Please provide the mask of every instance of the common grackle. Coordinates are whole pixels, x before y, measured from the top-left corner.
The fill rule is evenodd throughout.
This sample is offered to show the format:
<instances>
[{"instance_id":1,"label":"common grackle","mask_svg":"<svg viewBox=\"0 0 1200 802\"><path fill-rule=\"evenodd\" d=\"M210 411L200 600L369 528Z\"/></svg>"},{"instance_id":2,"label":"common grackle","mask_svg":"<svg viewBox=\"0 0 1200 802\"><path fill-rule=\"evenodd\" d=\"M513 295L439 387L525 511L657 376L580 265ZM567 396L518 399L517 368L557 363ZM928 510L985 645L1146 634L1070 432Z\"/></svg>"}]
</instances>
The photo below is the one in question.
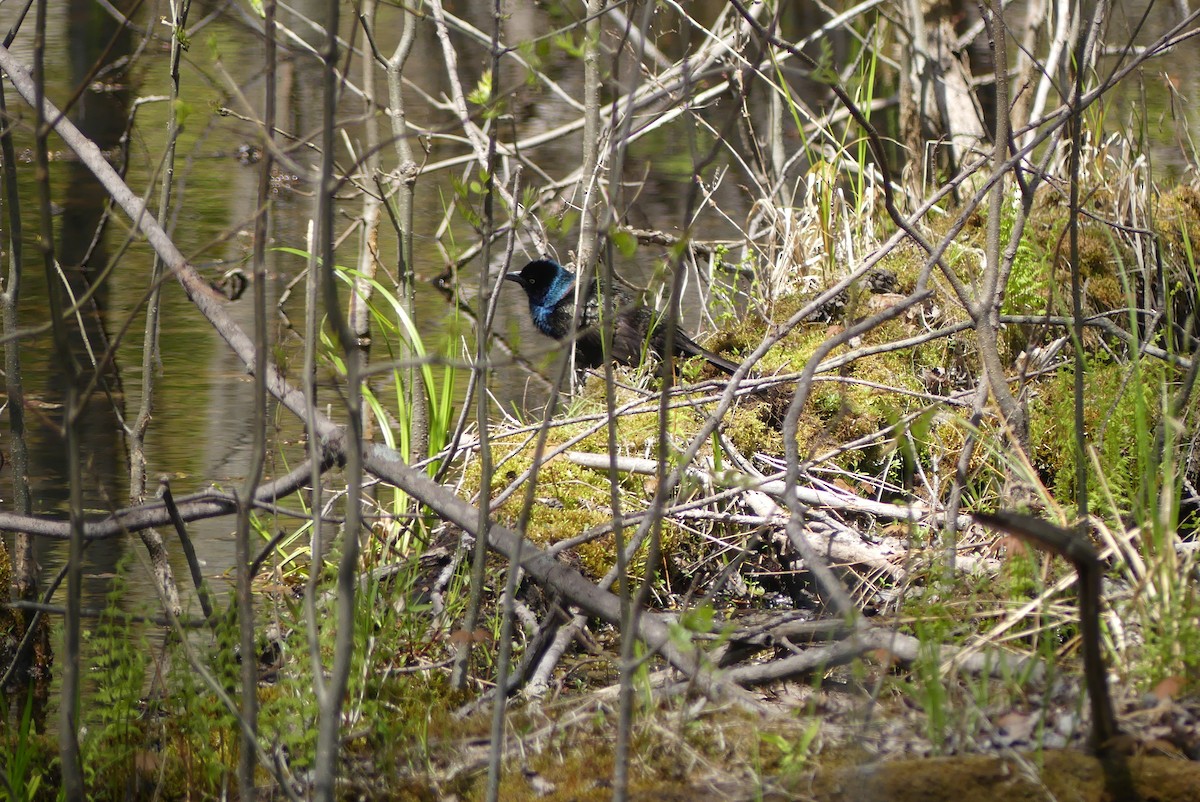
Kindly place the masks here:
<instances>
[{"instance_id":1,"label":"common grackle","mask_svg":"<svg viewBox=\"0 0 1200 802\"><path fill-rule=\"evenodd\" d=\"M530 261L520 272L507 273L504 278L518 283L527 294L531 316L536 327L544 334L560 341L569 336L573 320L575 275L553 260ZM635 299L626 289L618 285L614 288L613 303L615 315L610 358L620 364L637 365L645 347L661 356L665 343L664 327L654 311ZM575 349L577 368L592 368L603 364L603 352L600 325L603 298L597 291L597 282L593 281L583 296L586 305L580 317ZM722 371L731 374L738 368L736 364L699 345L677 327L673 339L674 354L681 356L700 356Z\"/></svg>"}]
</instances>

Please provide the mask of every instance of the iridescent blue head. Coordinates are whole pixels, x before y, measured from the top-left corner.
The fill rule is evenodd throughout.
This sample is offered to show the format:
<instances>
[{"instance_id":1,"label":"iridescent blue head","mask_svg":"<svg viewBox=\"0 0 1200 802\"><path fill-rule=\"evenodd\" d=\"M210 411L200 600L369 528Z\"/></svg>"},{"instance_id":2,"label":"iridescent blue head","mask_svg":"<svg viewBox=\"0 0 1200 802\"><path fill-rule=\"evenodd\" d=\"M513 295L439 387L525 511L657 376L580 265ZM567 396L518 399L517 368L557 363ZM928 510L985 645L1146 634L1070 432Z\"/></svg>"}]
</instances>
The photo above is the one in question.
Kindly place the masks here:
<instances>
[{"instance_id":1,"label":"iridescent blue head","mask_svg":"<svg viewBox=\"0 0 1200 802\"><path fill-rule=\"evenodd\" d=\"M505 274L504 278L519 283L527 294L532 318L538 329L548 336L561 338L565 335L565 331L558 330L553 324L552 318L557 307L565 301L569 304L573 301L575 274L571 272L553 260L539 259L528 263L519 273L515 272Z\"/></svg>"}]
</instances>

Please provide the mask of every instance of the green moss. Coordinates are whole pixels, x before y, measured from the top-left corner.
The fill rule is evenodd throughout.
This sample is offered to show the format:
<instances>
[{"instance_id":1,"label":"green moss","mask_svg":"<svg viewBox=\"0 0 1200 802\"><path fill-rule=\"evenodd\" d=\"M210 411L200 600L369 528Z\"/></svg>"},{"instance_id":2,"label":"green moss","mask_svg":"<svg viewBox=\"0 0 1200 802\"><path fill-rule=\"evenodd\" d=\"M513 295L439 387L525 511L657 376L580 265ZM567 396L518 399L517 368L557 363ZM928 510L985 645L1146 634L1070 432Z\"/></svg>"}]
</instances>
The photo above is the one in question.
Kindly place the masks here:
<instances>
[{"instance_id":1,"label":"green moss","mask_svg":"<svg viewBox=\"0 0 1200 802\"><path fill-rule=\"evenodd\" d=\"M782 454L784 449L782 435L781 418L776 419L775 408L769 403L756 402L741 405L728 416L723 430L725 434L739 451L744 454L753 454L763 452L771 454Z\"/></svg>"},{"instance_id":2,"label":"green moss","mask_svg":"<svg viewBox=\"0 0 1200 802\"><path fill-rule=\"evenodd\" d=\"M1177 259L1185 254L1185 236L1193 251L1200 240L1200 191L1189 185L1179 185L1160 197L1155 216L1156 226L1155 233Z\"/></svg>"},{"instance_id":3,"label":"green moss","mask_svg":"<svg viewBox=\"0 0 1200 802\"><path fill-rule=\"evenodd\" d=\"M1109 511L1117 515L1129 510L1139 479L1148 466L1139 460L1139 453L1158 417L1165 371L1160 363L1148 360L1141 362L1138 370L1097 357L1089 365L1086 380L1084 422L1089 442L1097 449L1099 460L1105 471L1104 482L1118 509ZM1049 381L1040 384L1029 405L1034 464L1045 482L1059 499L1073 499L1077 490L1075 472L1073 375L1065 368ZM1105 504L1099 481L1089 465L1090 495L1097 504Z\"/></svg>"},{"instance_id":4,"label":"green moss","mask_svg":"<svg viewBox=\"0 0 1200 802\"><path fill-rule=\"evenodd\" d=\"M609 524L612 520L611 493L607 471L581 466L561 454L541 464L537 478L537 487L525 534L534 543L544 548ZM617 417L617 439L623 455L656 458L659 432L659 414L652 401L640 411L623 413ZM586 432L586 436L569 446L572 451L607 454L607 426L591 421L555 426L545 450L549 454L569 439ZM616 563L613 536L608 533L574 548L574 556L583 572L598 579ZM695 435L705 415L701 409L674 408L668 411L667 434L673 446L680 449ZM620 482L625 512L646 507L653 494L653 477L622 472ZM499 469L505 482L525 473L533 463L533 441L509 456ZM517 527L526 493L519 491L509 496L495 511L496 519L507 526ZM572 416L585 417L603 410L603 387L591 389L572 407ZM476 461L464 471L463 486L466 493L475 494L480 483L480 466ZM663 549L676 547L683 536L681 530L669 521L662 529ZM636 575L645 567L635 560L630 569ZM688 492L685 485L679 493Z\"/></svg>"},{"instance_id":5,"label":"green moss","mask_svg":"<svg viewBox=\"0 0 1200 802\"><path fill-rule=\"evenodd\" d=\"M631 800L686 800L723 798L727 795L713 790L712 781L717 778L726 792L736 788L753 789L765 777L801 777L800 771L787 771L785 748L811 738L813 719L802 716L775 718L766 723L759 717L728 711L710 711L696 718L653 707L636 713L630 751L638 757L630 763L629 788ZM612 796L611 780L615 763L613 733L616 727L615 714L602 707L588 718L580 716L568 727L556 727L546 748L513 762L503 773L499 797L506 800L523 801L609 800ZM483 778L480 773L463 797L470 799L482 798ZM537 791L530 784L530 776L537 776L545 790ZM670 716L669 728L654 723ZM719 778L712 774L713 768L719 769ZM815 757L818 745L811 745Z\"/></svg>"},{"instance_id":6,"label":"green moss","mask_svg":"<svg viewBox=\"0 0 1200 802\"><path fill-rule=\"evenodd\" d=\"M1014 761L1011 757L979 756L905 760L885 764L858 762L835 770L823 772L805 789L807 797L836 802L865 799L885 799L901 802L916 800L972 799L982 802L1020 802L1051 798L1098 802L1120 796L1121 790L1114 790L1112 776L1124 776L1131 786L1125 798L1151 798L1165 802L1193 799L1200 779L1200 768L1190 762L1159 756L1141 756L1120 760L1120 766L1105 767L1098 758L1070 750L1046 751L1037 761Z\"/></svg>"},{"instance_id":7,"label":"green moss","mask_svg":"<svg viewBox=\"0 0 1200 802\"><path fill-rule=\"evenodd\" d=\"M11 571L11 561L3 540L0 540L0 586L7 588L11 587L12 580Z\"/></svg>"},{"instance_id":8,"label":"green moss","mask_svg":"<svg viewBox=\"0 0 1200 802\"><path fill-rule=\"evenodd\" d=\"M21 634L18 615L6 605L0 607L0 642L18 642ZM0 539L0 588L5 589L6 594L12 587L12 574L11 561L3 539ZM7 665L11 658L6 650L0 653L0 663Z\"/></svg>"}]
</instances>

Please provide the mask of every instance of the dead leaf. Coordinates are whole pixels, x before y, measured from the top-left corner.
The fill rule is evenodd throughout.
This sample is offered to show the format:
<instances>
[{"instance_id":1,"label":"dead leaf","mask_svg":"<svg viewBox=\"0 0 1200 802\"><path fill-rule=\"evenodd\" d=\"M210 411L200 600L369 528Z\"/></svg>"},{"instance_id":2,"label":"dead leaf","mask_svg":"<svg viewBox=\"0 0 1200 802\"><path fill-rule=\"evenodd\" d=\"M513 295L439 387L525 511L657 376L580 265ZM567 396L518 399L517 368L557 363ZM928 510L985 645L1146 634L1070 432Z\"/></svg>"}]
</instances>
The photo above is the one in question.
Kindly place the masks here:
<instances>
[{"instance_id":1,"label":"dead leaf","mask_svg":"<svg viewBox=\"0 0 1200 802\"><path fill-rule=\"evenodd\" d=\"M466 643L472 643L489 642L491 639L491 634L481 628L474 631L469 633L464 630L456 630L447 636L447 640L451 643L458 645Z\"/></svg>"},{"instance_id":2,"label":"dead leaf","mask_svg":"<svg viewBox=\"0 0 1200 802\"><path fill-rule=\"evenodd\" d=\"M1168 701L1177 698L1185 685L1185 678L1178 675L1174 675L1165 678L1158 683L1151 692L1160 701Z\"/></svg>"}]
</instances>

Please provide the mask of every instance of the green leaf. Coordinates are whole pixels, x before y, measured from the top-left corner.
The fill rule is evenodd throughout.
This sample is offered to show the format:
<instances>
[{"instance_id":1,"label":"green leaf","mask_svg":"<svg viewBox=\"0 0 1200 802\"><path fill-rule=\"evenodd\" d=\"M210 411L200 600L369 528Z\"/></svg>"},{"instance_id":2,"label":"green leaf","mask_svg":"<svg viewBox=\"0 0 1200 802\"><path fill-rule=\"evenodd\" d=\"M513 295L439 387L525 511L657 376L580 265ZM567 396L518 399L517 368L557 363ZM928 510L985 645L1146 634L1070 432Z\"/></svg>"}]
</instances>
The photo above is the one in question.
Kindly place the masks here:
<instances>
[{"instance_id":1,"label":"green leaf","mask_svg":"<svg viewBox=\"0 0 1200 802\"><path fill-rule=\"evenodd\" d=\"M554 37L553 41L555 46L574 58L582 58L584 54L584 49L582 43L576 43L573 37L567 34L561 34Z\"/></svg>"},{"instance_id":2,"label":"green leaf","mask_svg":"<svg viewBox=\"0 0 1200 802\"><path fill-rule=\"evenodd\" d=\"M777 734L768 732L760 732L759 735L760 740L775 747L782 753L786 753L790 750L791 744L788 740Z\"/></svg>"},{"instance_id":3,"label":"green leaf","mask_svg":"<svg viewBox=\"0 0 1200 802\"><path fill-rule=\"evenodd\" d=\"M809 75L810 80L831 85L838 84L841 79L836 68L832 45L828 37L824 37L819 40L819 45L821 52L816 62L816 66Z\"/></svg>"},{"instance_id":4,"label":"green leaf","mask_svg":"<svg viewBox=\"0 0 1200 802\"><path fill-rule=\"evenodd\" d=\"M711 604L707 604L685 611L679 623L690 632L707 634L712 631L715 611Z\"/></svg>"},{"instance_id":5,"label":"green leaf","mask_svg":"<svg viewBox=\"0 0 1200 802\"><path fill-rule=\"evenodd\" d=\"M475 105L480 106L486 105L491 97L492 89L492 74L490 70L486 70L480 78L476 86L468 95L467 100Z\"/></svg>"},{"instance_id":6,"label":"green leaf","mask_svg":"<svg viewBox=\"0 0 1200 802\"><path fill-rule=\"evenodd\" d=\"M176 118L177 126L183 127L192 110L191 105L181 99L176 98L173 105Z\"/></svg>"},{"instance_id":7,"label":"green leaf","mask_svg":"<svg viewBox=\"0 0 1200 802\"><path fill-rule=\"evenodd\" d=\"M609 237L613 244L622 255L627 258L632 257L635 253L638 247L638 240L631 232L615 229L610 232Z\"/></svg>"}]
</instances>

